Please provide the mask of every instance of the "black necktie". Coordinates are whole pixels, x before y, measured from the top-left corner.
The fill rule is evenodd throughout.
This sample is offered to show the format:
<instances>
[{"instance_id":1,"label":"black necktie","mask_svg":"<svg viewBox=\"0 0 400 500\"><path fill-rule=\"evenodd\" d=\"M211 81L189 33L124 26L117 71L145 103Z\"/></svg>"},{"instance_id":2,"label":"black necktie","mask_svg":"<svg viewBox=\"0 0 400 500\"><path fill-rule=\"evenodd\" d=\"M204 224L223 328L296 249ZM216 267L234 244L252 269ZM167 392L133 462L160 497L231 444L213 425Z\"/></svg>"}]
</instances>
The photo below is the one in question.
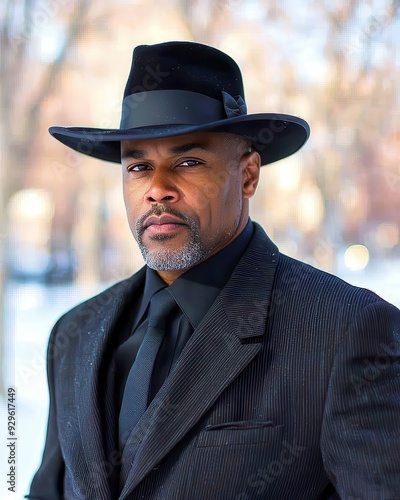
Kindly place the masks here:
<instances>
[{"instance_id":1,"label":"black necktie","mask_svg":"<svg viewBox=\"0 0 400 500\"><path fill-rule=\"evenodd\" d=\"M128 376L126 383L120 411L119 426L119 440L120 450L122 450L130 433L137 423L147 408L152 373L157 354L163 339L168 318L176 304L175 300L165 287L153 296L150 302L147 331Z\"/></svg>"}]
</instances>

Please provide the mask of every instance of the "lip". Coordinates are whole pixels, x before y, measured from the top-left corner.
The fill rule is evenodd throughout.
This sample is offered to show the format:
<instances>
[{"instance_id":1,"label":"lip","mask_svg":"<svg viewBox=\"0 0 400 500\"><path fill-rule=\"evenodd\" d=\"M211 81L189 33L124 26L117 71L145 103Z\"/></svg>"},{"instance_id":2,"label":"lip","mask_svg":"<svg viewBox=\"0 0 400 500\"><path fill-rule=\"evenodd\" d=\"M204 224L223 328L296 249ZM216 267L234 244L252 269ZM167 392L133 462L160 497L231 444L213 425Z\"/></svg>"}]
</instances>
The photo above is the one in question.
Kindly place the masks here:
<instances>
[{"instance_id":1,"label":"lip","mask_svg":"<svg viewBox=\"0 0 400 500\"><path fill-rule=\"evenodd\" d=\"M149 232L156 233L164 233L168 232L173 231L186 224L179 219L168 214L166 214L159 217L155 216L151 216L147 218L143 225L144 230L148 230Z\"/></svg>"}]
</instances>

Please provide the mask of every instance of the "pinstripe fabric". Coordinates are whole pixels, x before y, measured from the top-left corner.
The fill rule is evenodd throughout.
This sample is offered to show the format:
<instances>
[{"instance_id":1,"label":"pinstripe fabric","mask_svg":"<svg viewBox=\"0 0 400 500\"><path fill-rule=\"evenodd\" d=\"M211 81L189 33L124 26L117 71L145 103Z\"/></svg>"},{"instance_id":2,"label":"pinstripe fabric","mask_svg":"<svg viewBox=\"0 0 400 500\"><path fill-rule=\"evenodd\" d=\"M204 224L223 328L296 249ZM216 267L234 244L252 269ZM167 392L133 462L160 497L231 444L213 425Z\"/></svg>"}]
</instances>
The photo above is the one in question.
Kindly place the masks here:
<instances>
[{"instance_id":1,"label":"pinstripe fabric","mask_svg":"<svg viewBox=\"0 0 400 500\"><path fill-rule=\"evenodd\" d=\"M253 240L226 286L185 347L177 364L131 435L121 458L121 473L127 483L121 493L116 490L113 479L118 463L108 473L98 474L102 462L110 460L105 441L101 410L104 406L99 378L104 362L99 361L107 350L117 320L140 288L140 276L119 285L111 292L116 299L114 307L101 306L94 320L82 321L94 303L90 301L69 313L56 325L52 338L53 344L72 322L78 324L79 335L69 336L69 344L53 364L50 360L50 387L53 403L44 463L33 485L30 498L55 498L41 492L59 488L56 478L63 474L66 498L158 499L315 500L339 498L400 499L400 439L398 422L400 413L400 311L371 292L353 287L334 277L280 254L258 225ZM60 462L67 468L64 475Z\"/></svg>"}]
</instances>

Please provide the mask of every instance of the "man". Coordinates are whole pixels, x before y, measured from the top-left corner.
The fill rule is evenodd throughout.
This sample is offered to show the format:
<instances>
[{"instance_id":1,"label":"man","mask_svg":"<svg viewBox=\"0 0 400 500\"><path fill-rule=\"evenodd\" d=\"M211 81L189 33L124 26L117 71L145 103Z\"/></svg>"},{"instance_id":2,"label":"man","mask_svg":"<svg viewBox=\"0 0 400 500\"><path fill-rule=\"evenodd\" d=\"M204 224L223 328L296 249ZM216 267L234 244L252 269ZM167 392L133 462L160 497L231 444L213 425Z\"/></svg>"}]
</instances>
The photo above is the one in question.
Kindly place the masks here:
<instances>
[{"instance_id":1,"label":"man","mask_svg":"<svg viewBox=\"0 0 400 500\"><path fill-rule=\"evenodd\" d=\"M50 413L43 461L32 483L29 499L297 499L400 499L400 443L399 420L400 398L400 311L369 291L353 287L334 277L281 254L259 225L249 220L249 199L255 192L261 166L293 154L307 141L309 130L305 121L291 116L266 114L247 115L240 70L230 57L211 47L186 41L136 47L124 97L121 128L113 130L52 127L51 134L68 146L89 155L122 164L124 196L129 223L147 265L135 275L71 310L57 322L50 338L48 354Z\"/></svg>"}]
</instances>

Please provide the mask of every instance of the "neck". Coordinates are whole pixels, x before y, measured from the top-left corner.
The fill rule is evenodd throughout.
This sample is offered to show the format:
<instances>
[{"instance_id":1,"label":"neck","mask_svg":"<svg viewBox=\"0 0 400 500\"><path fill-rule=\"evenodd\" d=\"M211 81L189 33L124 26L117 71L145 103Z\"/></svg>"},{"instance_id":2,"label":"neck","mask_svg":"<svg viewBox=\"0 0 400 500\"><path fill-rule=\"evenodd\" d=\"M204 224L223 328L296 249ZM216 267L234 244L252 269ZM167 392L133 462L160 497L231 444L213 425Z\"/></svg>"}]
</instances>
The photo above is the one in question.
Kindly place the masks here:
<instances>
[{"instance_id":1,"label":"neck","mask_svg":"<svg viewBox=\"0 0 400 500\"><path fill-rule=\"evenodd\" d=\"M235 239L239 236L246 226L248 219L248 214L242 218L235 233L232 236L224 245L218 246L205 257L192 266L188 267L188 268L170 271L157 271L158 274L164 282L168 285L170 285L183 274L190 269L203 262L211 257L220 251L231 243Z\"/></svg>"}]
</instances>

